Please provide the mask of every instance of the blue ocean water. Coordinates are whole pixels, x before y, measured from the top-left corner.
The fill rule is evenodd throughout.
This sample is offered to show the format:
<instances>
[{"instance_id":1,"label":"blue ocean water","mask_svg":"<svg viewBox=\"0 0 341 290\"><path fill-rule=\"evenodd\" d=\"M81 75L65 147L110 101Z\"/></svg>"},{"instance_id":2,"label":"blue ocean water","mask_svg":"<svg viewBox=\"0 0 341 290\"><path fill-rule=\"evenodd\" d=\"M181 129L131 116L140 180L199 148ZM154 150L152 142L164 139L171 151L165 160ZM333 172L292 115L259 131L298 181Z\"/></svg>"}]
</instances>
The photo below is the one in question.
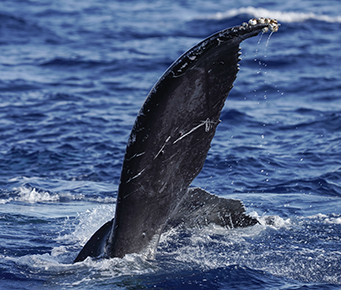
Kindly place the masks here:
<instances>
[{"instance_id":1,"label":"blue ocean water","mask_svg":"<svg viewBox=\"0 0 341 290\"><path fill-rule=\"evenodd\" d=\"M137 1L73 0L50 1L44 0L3 0L0 4L0 282L0 289L149 289L341 289L341 53L340 49L341 5L338 0L314 1L222 1ZM250 214L258 218L261 224L249 228L230 230L214 227L183 232L171 231L162 236L155 261L145 261L139 254L104 260L88 259L81 263L71 263L87 240L101 225L113 217L120 174L126 143L136 115L150 89L170 64L189 48L212 33L259 16L275 18L282 24L278 33L261 35L243 42L241 68L221 115L221 121L203 170L193 183L217 195L241 199Z\"/></svg>"}]
</instances>

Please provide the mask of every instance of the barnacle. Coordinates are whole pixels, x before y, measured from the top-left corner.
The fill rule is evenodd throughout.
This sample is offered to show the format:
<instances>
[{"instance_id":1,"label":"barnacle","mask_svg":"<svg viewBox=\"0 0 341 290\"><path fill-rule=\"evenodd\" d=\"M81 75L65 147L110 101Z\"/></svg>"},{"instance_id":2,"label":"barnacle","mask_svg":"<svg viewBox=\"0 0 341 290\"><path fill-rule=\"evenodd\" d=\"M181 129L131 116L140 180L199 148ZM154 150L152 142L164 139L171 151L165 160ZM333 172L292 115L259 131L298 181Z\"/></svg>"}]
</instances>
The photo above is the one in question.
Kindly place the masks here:
<instances>
[{"instance_id":1,"label":"barnacle","mask_svg":"<svg viewBox=\"0 0 341 290\"><path fill-rule=\"evenodd\" d=\"M259 17L258 19L254 18L249 20L248 23L249 24L243 23L242 26L246 27L249 25L254 26L252 25L261 24L267 24L267 26L262 29L262 32L265 33L269 31L269 30L272 32L277 32L279 28L280 25L276 19L265 18L263 17Z\"/></svg>"},{"instance_id":2,"label":"barnacle","mask_svg":"<svg viewBox=\"0 0 341 290\"><path fill-rule=\"evenodd\" d=\"M271 32L277 32L279 28L279 25L277 24L269 24L268 28L269 28Z\"/></svg>"},{"instance_id":3,"label":"barnacle","mask_svg":"<svg viewBox=\"0 0 341 290\"><path fill-rule=\"evenodd\" d=\"M257 19L255 18L251 19L250 19L248 23L250 24L248 25L256 25L257 23Z\"/></svg>"},{"instance_id":4,"label":"barnacle","mask_svg":"<svg viewBox=\"0 0 341 290\"><path fill-rule=\"evenodd\" d=\"M262 17L261 17L257 19L257 21L260 25L261 24L265 23L265 19Z\"/></svg>"}]
</instances>

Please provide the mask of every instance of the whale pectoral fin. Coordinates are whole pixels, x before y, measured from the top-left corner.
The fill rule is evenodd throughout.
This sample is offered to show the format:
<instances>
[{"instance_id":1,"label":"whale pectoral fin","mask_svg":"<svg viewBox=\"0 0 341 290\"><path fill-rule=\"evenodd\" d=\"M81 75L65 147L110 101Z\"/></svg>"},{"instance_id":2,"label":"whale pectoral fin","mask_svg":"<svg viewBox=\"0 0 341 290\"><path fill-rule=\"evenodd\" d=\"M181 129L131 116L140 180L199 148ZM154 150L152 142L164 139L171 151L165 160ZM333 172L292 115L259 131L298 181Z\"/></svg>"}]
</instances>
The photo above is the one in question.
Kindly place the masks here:
<instances>
[{"instance_id":1,"label":"whale pectoral fin","mask_svg":"<svg viewBox=\"0 0 341 290\"><path fill-rule=\"evenodd\" d=\"M113 224L113 220L111 220L103 225L99 230L97 230L85 245L78 255L74 261L74 263L84 261L88 256L93 257L97 257L105 253L105 247Z\"/></svg>"},{"instance_id":2,"label":"whale pectoral fin","mask_svg":"<svg viewBox=\"0 0 341 290\"><path fill-rule=\"evenodd\" d=\"M178 226L193 227L202 227L213 223L217 225L229 228L244 227L254 225L258 223L257 219L246 215L244 206L240 200L222 198L208 192L198 187L189 188L185 196L172 215L165 228L166 230L172 227Z\"/></svg>"},{"instance_id":3,"label":"whale pectoral fin","mask_svg":"<svg viewBox=\"0 0 341 290\"><path fill-rule=\"evenodd\" d=\"M130 253L142 253L151 248L151 243L155 249L160 235L166 223L190 223L198 225L204 225L212 222L229 228L246 226L256 224L256 220L246 215L241 201L220 198L200 189L186 190L202 169L218 124L221 111L239 70L240 51L239 44L244 40L267 30L278 31L278 21L266 19L270 21L259 21L253 20L249 23L222 30L205 39L187 51L174 62L161 77L150 92L135 121L127 146L119 185L115 215L115 222L109 236L107 225L94 235L76 259L77 262L89 256L97 256L103 253L111 257L122 257ZM109 237L107 244L102 241ZM97 246L98 239L101 245Z\"/></svg>"}]
</instances>

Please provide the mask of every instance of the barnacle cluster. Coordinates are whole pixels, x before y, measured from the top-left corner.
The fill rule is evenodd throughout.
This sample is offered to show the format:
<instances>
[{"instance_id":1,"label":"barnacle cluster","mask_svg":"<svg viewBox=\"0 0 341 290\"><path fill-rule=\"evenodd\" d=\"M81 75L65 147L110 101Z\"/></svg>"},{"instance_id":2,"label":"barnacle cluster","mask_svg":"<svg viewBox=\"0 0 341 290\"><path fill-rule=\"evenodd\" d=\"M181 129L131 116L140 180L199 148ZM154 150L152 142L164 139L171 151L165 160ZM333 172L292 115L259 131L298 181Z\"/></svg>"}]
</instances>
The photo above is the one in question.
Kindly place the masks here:
<instances>
[{"instance_id":1,"label":"barnacle cluster","mask_svg":"<svg viewBox=\"0 0 341 290\"><path fill-rule=\"evenodd\" d=\"M268 25L261 30L265 33L269 31L269 30L272 32L277 32L280 25L277 21L276 19L273 19L261 17L257 19L255 18L249 20L247 24L245 21L242 25L243 27L252 26L259 24L266 24Z\"/></svg>"}]
</instances>

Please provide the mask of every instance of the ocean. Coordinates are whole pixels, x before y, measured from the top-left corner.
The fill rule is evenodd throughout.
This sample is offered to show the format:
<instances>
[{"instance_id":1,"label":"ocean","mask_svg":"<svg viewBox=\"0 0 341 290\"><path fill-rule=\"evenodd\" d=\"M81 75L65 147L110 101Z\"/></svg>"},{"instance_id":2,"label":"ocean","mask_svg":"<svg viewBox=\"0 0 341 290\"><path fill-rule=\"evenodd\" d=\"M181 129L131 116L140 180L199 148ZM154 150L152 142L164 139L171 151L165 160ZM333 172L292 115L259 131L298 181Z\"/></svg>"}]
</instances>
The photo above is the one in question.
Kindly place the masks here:
<instances>
[{"instance_id":1,"label":"ocean","mask_svg":"<svg viewBox=\"0 0 341 290\"><path fill-rule=\"evenodd\" d=\"M339 0L271 1L256 0L228 1L193 1L21 0L1 0L0 5L0 269L0 289L7 289L329 289L341 289L341 52L340 48L341 6ZM165 70L186 50L213 33L260 16L276 18L281 25L277 33L260 35L242 42L240 70L221 115L221 120L203 169L193 183L218 196L243 200L247 213L259 219L260 223L252 227L229 230L215 226L191 229L185 232L171 230L162 235L155 259L147 260L137 254L130 254L121 259L87 259L80 263L72 263L83 245L102 224L113 218L121 169L128 137L138 112L150 90Z\"/></svg>"}]
</instances>

